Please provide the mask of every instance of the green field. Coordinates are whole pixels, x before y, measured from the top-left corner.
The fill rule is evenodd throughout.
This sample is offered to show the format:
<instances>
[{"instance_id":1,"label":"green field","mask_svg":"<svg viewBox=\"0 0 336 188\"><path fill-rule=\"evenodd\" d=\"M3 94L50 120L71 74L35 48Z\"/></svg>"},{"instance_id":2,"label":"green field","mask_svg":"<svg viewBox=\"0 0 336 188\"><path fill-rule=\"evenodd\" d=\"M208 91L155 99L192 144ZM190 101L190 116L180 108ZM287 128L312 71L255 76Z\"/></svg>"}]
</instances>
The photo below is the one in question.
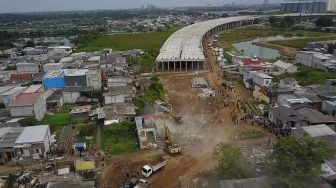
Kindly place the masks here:
<instances>
[{"instance_id":1,"label":"green field","mask_svg":"<svg viewBox=\"0 0 336 188\"><path fill-rule=\"evenodd\" d=\"M278 76L274 76L275 80L275 81L279 81L280 79L287 78L292 78L296 79L299 83L300 85L305 86L317 84L324 84L326 79L335 79L336 77L336 72L328 72L321 70L316 69L302 65L296 65L299 67L299 71L297 73L289 74L291 73L286 73Z\"/></svg>"},{"instance_id":2,"label":"green field","mask_svg":"<svg viewBox=\"0 0 336 188\"><path fill-rule=\"evenodd\" d=\"M55 133L60 133L65 125L67 125L71 124L71 118L69 112L59 112L61 113L56 113L53 115L48 115L41 121L37 123L42 124L46 124L50 125L50 128L52 133L57 132Z\"/></svg>"},{"instance_id":3,"label":"green field","mask_svg":"<svg viewBox=\"0 0 336 188\"><path fill-rule=\"evenodd\" d=\"M300 39L282 40L276 41L272 41L268 43L270 43L285 46L301 49L305 46L307 42L328 41L326 40L336 40L336 35L332 35L328 34L329 35L318 37L304 38ZM326 35L324 34L323 34L321 35Z\"/></svg>"},{"instance_id":4,"label":"green field","mask_svg":"<svg viewBox=\"0 0 336 188\"><path fill-rule=\"evenodd\" d=\"M255 131L246 131L241 134L241 138L244 140L257 139L259 139L265 137L265 133L261 131L257 130L253 130Z\"/></svg>"},{"instance_id":5,"label":"green field","mask_svg":"<svg viewBox=\"0 0 336 188\"><path fill-rule=\"evenodd\" d=\"M109 125L103 127L101 137L101 145L103 149L111 154L118 154L134 152L139 150L138 140L136 130L135 123L133 122L126 121L117 124Z\"/></svg>"},{"instance_id":6,"label":"green field","mask_svg":"<svg viewBox=\"0 0 336 188\"><path fill-rule=\"evenodd\" d=\"M243 41L252 40L258 37L264 37L280 35L287 37L295 36L298 37L318 37L322 35L320 34L322 33L303 30L293 30L286 28L271 27L259 26L252 26L248 27L240 28L233 30L231 30L226 32L221 35L219 40L222 46L226 49L232 51L236 51L236 49L231 44ZM323 35L329 36L335 34L329 34L323 33Z\"/></svg>"},{"instance_id":7,"label":"green field","mask_svg":"<svg viewBox=\"0 0 336 188\"><path fill-rule=\"evenodd\" d=\"M137 143L137 140L133 138L126 138L128 137L120 138L117 143L116 140L103 134L102 137L102 149L105 149L103 150L113 154L131 153L134 152L139 151L139 147Z\"/></svg>"},{"instance_id":8,"label":"green field","mask_svg":"<svg viewBox=\"0 0 336 188\"><path fill-rule=\"evenodd\" d=\"M80 51L97 51L102 50L105 48L111 48L115 51L122 50L141 49L147 51L151 53L157 53L160 49L168 37L177 30L175 27L170 29L158 32L145 33L129 34L118 34L106 36L102 36L95 40L79 48Z\"/></svg>"}]
</instances>

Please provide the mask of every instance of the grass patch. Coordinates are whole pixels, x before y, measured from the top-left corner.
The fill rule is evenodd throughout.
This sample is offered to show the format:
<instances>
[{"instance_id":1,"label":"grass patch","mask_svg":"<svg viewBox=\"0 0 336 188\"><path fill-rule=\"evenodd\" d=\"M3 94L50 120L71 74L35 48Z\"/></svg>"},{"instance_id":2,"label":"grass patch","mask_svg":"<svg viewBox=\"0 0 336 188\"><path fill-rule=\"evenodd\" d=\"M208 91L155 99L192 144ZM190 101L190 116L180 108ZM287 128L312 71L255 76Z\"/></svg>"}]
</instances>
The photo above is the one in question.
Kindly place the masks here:
<instances>
[{"instance_id":1,"label":"grass patch","mask_svg":"<svg viewBox=\"0 0 336 188\"><path fill-rule=\"evenodd\" d=\"M102 139L102 148L106 151L112 154L115 154L130 153L139 151L139 147L136 139L134 138L130 138L124 137L126 138L120 138L118 142L113 138L107 136L103 136Z\"/></svg>"},{"instance_id":2,"label":"grass patch","mask_svg":"<svg viewBox=\"0 0 336 188\"><path fill-rule=\"evenodd\" d=\"M241 138L244 140L259 139L265 137L265 133L261 131L257 130L253 130L255 131L248 131L244 132L241 134Z\"/></svg>"},{"instance_id":3,"label":"grass patch","mask_svg":"<svg viewBox=\"0 0 336 188\"><path fill-rule=\"evenodd\" d=\"M55 132L58 134L60 133L65 125L67 125L71 124L71 118L69 112L59 112L61 113L56 113L53 115L48 115L41 121L37 123L42 124L46 124L50 125L50 128L51 132Z\"/></svg>"},{"instance_id":4,"label":"grass patch","mask_svg":"<svg viewBox=\"0 0 336 188\"><path fill-rule=\"evenodd\" d=\"M252 40L258 37L267 37L271 36L282 35L286 37L296 36L299 37L318 37L322 35L320 34L322 33L303 30L294 30L286 28L273 27L265 26L252 26L248 27L245 27L232 30L226 32L221 35L219 40L223 48L230 51L237 51L237 49L231 44L235 43L250 40ZM335 35L333 34L328 34L324 33L323 35Z\"/></svg>"},{"instance_id":5,"label":"grass patch","mask_svg":"<svg viewBox=\"0 0 336 188\"><path fill-rule=\"evenodd\" d=\"M126 121L118 124L109 125L104 127L102 131L102 138L101 145L104 150L112 154L118 154L134 152L139 150L139 146L138 144L135 123Z\"/></svg>"},{"instance_id":6,"label":"grass patch","mask_svg":"<svg viewBox=\"0 0 336 188\"><path fill-rule=\"evenodd\" d=\"M324 84L326 79L335 79L336 77L336 73L335 71L331 72L327 72L322 70L315 69L304 65L297 65L298 67L298 72L294 73L286 73L279 75L275 75L274 78L275 81L279 81L280 79L287 78L293 78L298 81L299 84L303 86L305 86L317 84Z\"/></svg>"},{"instance_id":7,"label":"grass patch","mask_svg":"<svg viewBox=\"0 0 336 188\"><path fill-rule=\"evenodd\" d=\"M63 111L70 111L72 108L78 106L75 104L64 104L63 107Z\"/></svg>"},{"instance_id":8,"label":"grass patch","mask_svg":"<svg viewBox=\"0 0 336 188\"><path fill-rule=\"evenodd\" d=\"M116 51L120 50L124 50L141 49L150 52L158 52L168 37L178 29L176 28L172 28L158 32L145 33L129 34L120 34L105 36L101 36L94 40L84 45L79 48L80 51L99 51L105 48L111 48Z\"/></svg>"},{"instance_id":9,"label":"grass patch","mask_svg":"<svg viewBox=\"0 0 336 188\"><path fill-rule=\"evenodd\" d=\"M141 57L131 58L130 61L133 66L137 67L137 72L143 73L147 72L151 72L155 65L155 58L152 56L143 56Z\"/></svg>"},{"instance_id":10,"label":"grass patch","mask_svg":"<svg viewBox=\"0 0 336 188\"><path fill-rule=\"evenodd\" d=\"M171 28L162 31L156 32L145 33L127 34L103 35L99 35L94 39L84 43L80 43L78 46L79 51L87 51L85 52L94 51L98 51L102 50L106 48L111 48L116 51L120 51L136 49L141 49L149 53L149 55L142 57L133 58L129 61L138 68L138 72L142 73L147 72L151 72L155 65L155 58L158 54L160 49L164 43L174 32L178 30L178 28Z\"/></svg>"},{"instance_id":11,"label":"grass patch","mask_svg":"<svg viewBox=\"0 0 336 188\"><path fill-rule=\"evenodd\" d=\"M311 42L323 41L332 40L336 40L336 35L332 35L328 34L330 35L320 37L316 37L306 38L296 39L284 40L272 41L268 42L270 43L283 46L287 46L289 47L301 49L305 47L306 43ZM325 35L324 33L323 35Z\"/></svg>"}]
</instances>

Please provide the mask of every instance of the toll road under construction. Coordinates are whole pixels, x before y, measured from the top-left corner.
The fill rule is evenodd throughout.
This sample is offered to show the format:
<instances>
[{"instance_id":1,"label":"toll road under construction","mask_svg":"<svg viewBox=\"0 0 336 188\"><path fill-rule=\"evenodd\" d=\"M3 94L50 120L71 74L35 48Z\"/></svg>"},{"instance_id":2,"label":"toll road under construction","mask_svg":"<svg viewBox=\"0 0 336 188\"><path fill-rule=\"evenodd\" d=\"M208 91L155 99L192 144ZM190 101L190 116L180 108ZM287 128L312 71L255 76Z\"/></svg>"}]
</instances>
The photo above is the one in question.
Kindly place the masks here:
<instances>
[{"instance_id":1,"label":"toll road under construction","mask_svg":"<svg viewBox=\"0 0 336 188\"><path fill-rule=\"evenodd\" d=\"M206 58L204 54L202 44L203 40L211 36L223 31L240 27L259 23L260 17L256 16L241 16L237 17L230 17L211 20L201 22L190 25L183 28L177 31L170 36L164 44L160 50L160 52L156 59L156 71L185 71L198 70L205 69L206 63Z\"/></svg>"}]
</instances>

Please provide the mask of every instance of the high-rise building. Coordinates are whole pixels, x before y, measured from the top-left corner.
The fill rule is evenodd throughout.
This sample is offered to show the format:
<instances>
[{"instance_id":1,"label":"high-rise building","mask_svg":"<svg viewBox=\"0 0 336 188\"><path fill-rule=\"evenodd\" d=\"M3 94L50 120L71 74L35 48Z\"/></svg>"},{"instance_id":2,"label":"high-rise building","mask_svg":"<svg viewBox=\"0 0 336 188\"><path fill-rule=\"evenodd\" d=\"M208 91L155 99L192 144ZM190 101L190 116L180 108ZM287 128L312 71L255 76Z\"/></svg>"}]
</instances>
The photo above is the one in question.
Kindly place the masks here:
<instances>
[{"instance_id":1,"label":"high-rise building","mask_svg":"<svg viewBox=\"0 0 336 188\"><path fill-rule=\"evenodd\" d=\"M322 13L330 11L335 12L336 10L336 0L286 0L282 3L281 4L281 10L282 12L291 13Z\"/></svg>"}]
</instances>

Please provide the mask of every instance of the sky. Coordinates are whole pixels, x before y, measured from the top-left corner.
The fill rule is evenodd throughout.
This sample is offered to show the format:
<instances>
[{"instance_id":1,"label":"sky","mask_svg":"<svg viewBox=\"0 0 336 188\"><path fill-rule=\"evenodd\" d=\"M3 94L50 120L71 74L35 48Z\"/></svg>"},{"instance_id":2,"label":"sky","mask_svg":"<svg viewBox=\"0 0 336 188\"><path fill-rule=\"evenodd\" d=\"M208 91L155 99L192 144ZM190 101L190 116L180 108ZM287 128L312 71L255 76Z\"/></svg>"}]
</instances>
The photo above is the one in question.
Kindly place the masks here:
<instances>
[{"instance_id":1,"label":"sky","mask_svg":"<svg viewBox=\"0 0 336 188\"><path fill-rule=\"evenodd\" d=\"M210 4L215 5L220 5L226 3L231 3L232 1L243 4L250 3L262 3L264 0L0 0L0 13L11 12L25 12L48 11L58 11L81 10L109 9L141 8L141 5L146 5L147 3L162 7L169 7L192 6L197 6Z\"/></svg>"}]
</instances>

